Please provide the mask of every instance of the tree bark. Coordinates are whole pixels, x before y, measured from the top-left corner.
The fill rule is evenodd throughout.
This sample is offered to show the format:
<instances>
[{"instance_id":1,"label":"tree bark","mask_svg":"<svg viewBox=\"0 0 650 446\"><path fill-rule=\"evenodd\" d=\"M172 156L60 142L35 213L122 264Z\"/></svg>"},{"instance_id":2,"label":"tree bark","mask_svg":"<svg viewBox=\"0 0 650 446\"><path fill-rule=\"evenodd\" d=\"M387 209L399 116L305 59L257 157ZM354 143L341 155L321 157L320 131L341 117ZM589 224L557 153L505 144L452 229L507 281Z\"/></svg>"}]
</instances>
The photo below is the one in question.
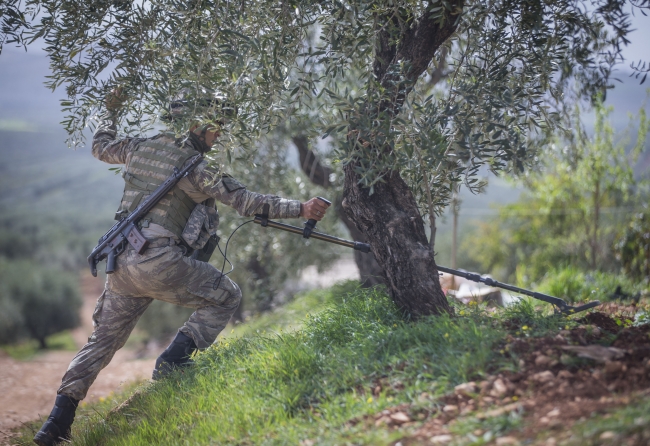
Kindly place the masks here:
<instances>
[{"instance_id":1,"label":"tree bark","mask_svg":"<svg viewBox=\"0 0 650 446\"><path fill-rule=\"evenodd\" d=\"M374 184L374 194L360 184L360 178L355 169L362 167L354 160L344 167L345 177L343 206L350 218L367 238L377 261L384 272L384 279L393 300L408 317L415 319L424 316L452 312L441 287L433 253L429 248L423 221L414 196L398 171L385 172L383 181ZM404 29L394 26L395 17L388 19L377 38L376 59L373 67L376 80L385 92L378 104L369 104L360 112L379 117L396 116L400 112L405 99L422 73L427 69L436 51L455 31L463 4L462 0L449 1L450 6L444 21L436 20L429 11L417 21L409 21L407 17L401 23L411 23L411 27ZM405 71L389 70L391 66L403 66ZM374 147L378 154L390 148ZM363 130L350 127L351 135ZM369 98L374 97L370 91L376 87L369 85ZM400 35L394 34L400 29Z\"/></svg>"},{"instance_id":2,"label":"tree bark","mask_svg":"<svg viewBox=\"0 0 650 446\"><path fill-rule=\"evenodd\" d=\"M375 184L374 193L370 196L369 189L361 187L351 165L345 167L345 189L343 206L362 232L367 236L373 252L384 272L384 280L394 301L408 316L416 319L422 316L451 311L441 287L434 258L429 248L423 221L412 193L397 171L386 176L386 182Z\"/></svg>"},{"instance_id":3,"label":"tree bark","mask_svg":"<svg viewBox=\"0 0 650 446\"><path fill-rule=\"evenodd\" d=\"M294 144L298 150L301 168L314 184L327 188L332 186L329 178L332 171L329 167L323 165L314 152L310 150L308 138L302 135L298 135L291 138ZM383 272L372 253L363 253L354 249L354 258L360 274L360 282L363 287L371 287L384 284L383 276ZM339 218L348 229L353 240L367 243L366 237L349 218L342 206L342 197L338 194L333 200L334 209Z\"/></svg>"}]
</instances>

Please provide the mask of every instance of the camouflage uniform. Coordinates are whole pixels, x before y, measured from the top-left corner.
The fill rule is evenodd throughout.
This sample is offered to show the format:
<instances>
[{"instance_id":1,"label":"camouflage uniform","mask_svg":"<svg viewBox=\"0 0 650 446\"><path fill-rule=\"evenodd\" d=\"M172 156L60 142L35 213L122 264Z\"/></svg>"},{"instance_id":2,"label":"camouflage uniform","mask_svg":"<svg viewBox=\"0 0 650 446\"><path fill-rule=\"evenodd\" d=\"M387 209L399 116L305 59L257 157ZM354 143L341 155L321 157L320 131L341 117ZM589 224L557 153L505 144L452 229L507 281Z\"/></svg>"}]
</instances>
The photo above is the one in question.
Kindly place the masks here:
<instances>
[{"instance_id":1,"label":"camouflage uniform","mask_svg":"<svg viewBox=\"0 0 650 446\"><path fill-rule=\"evenodd\" d=\"M159 224L151 223L142 228L142 234L151 241L149 246L140 256L130 246L118 259L115 273L108 276L104 291L98 300L93 316L94 330L87 343L71 362L57 393L79 400L83 399L98 374L111 360L115 352L123 346L136 323L153 299L197 309L179 331L192 338L198 349L204 349L211 345L225 326L240 302L241 292L238 286L213 266L186 256L186 248L181 244L178 235ZM203 161L185 178L180 181L174 190L179 189L196 203L202 203L212 199L231 206L243 217L261 213L264 204L270 204L270 218L285 218L298 217L300 213L300 202L251 192L231 177L221 175ZM94 136L92 152L95 157L110 164L123 164L128 172L134 152L152 139L131 138L116 139L116 129L113 121L105 120L98 128ZM154 139L159 148L174 145L196 155L191 139L182 143L163 133ZM156 161L154 168L164 180L168 175L164 173L173 167Z\"/></svg>"}]
</instances>

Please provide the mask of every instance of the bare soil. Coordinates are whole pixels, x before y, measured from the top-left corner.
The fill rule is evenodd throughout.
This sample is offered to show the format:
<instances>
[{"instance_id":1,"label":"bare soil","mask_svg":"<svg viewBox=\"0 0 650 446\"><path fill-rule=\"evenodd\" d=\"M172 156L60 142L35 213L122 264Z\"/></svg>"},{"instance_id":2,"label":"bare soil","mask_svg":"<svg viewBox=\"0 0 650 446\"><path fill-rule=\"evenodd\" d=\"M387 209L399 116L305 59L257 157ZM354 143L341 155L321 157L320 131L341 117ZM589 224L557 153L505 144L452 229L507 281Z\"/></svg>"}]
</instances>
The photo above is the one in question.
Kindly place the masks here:
<instances>
[{"instance_id":1,"label":"bare soil","mask_svg":"<svg viewBox=\"0 0 650 446\"><path fill-rule=\"evenodd\" d=\"M46 417L51 409L62 377L76 352L70 351L46 351L27 361L20 361L12 358L0 351L0 444L10 444L12 430L27 422ZM85 401L95 401L119 390L126 383L150 378L156 357L140 359L141 353L124 349L117 352L110 364L99 374L98 378L92 386ZM73 337L78 347L82 347L93 330L91 317L97 299L103 288L102 281L87 274L82 276L81 281L83 297L83 305L81 311L82 326L73 331Z\"/></svg>"},{"instance_id":2,"label":"bare soil","mask_svg":"<svg viewBox=\"0 0 650 446\"><path fill-rule=\"evenodd\" d=\"M634 308L610 304L603 309L616 314L616 318L602 312L592 313L579 320L583 325L571 330L563 330L553 337L533 338L508 336L500 352L520 363L520 371L497 373L480 382L472 382L459 385L454 392L440 399L434 399L426 394L421 394L417 407L403 404L362 419L351 420L350 424L362 423L370 428L384 424L395 429L411 428L410 433L395 443L404 446L415 445L448 444L454 442L453 425L465 416L484 420L517 411L523 418L523 427L489 444L506 445L531 444L553 446L570 436L572 427L576 422L650 397L650 326L632 327L630 323ZM624 444L630 446L648 446L650 439L644 433L625 440Z\"/></svg>"}]
</instances>

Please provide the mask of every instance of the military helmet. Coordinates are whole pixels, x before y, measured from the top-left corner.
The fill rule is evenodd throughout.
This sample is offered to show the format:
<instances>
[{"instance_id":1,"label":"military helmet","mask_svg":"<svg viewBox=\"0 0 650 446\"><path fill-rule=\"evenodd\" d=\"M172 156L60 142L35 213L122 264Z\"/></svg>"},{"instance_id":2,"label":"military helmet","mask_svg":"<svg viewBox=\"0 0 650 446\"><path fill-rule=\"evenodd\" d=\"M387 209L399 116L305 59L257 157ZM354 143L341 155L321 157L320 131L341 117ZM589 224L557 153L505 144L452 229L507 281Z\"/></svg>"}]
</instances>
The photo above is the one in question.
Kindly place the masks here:
<instances>
[{"instance_id":1,"label":"military helmet","mask_svg":"<svg viewBox=\"0 0 650 446\"><path fill-rule=\"evenodd\" d=\"M227 102L218 95L211 95L204 91L194 94L190 89L184 89L170 101L168 111L161 116L161 120L170 121L185 117L189 117L201 119L213 120L222 125L229 118L236 114L236 108Z\"/></svg>"}]
</instances>

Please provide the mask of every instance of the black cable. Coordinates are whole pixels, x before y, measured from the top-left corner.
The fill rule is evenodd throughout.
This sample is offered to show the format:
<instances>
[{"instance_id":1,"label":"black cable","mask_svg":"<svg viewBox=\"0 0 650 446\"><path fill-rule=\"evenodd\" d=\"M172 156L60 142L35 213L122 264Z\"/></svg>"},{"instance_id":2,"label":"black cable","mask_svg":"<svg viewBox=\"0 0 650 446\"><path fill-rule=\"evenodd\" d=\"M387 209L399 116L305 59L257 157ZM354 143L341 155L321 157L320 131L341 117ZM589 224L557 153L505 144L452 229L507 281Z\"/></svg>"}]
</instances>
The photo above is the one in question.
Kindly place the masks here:
<instances>
[{"instance_id":1,"label":"black cable","mask_svg":"<svg viewBox=\"0 0 650 446\"><path fill-rule=\"evenodd\" d=\"M232 267L228 274L234 269L234 267L231 262L226 258L227 250L230 240L237 230L246 224L253 222L255 220L249 220L239 225L231 234L228 238L223 253L222 251L223 258L224 256L224 261L222 265L221 274L219 277L219 281L213 286L213 290L217 290L219 286L224 275L223 270L225 267L226 260ZM221 249L220 250L221 253Z\"/></svg>"},{"instance_id":2,"label":"black cable","mask_svg":"<svg viewBox=\"0 0 650 446\"><path fill-rule=\"evenodd\" d=\"M217 245L218 248L222 256L229 264L231 268L229 272L227 273L225 273L225 275L229 275L234 269L234 265L231 263L229 259L227 259L224 253L219 245ZM222 272L223 274L223 271Z\"/></svg>"}]
</instances>

